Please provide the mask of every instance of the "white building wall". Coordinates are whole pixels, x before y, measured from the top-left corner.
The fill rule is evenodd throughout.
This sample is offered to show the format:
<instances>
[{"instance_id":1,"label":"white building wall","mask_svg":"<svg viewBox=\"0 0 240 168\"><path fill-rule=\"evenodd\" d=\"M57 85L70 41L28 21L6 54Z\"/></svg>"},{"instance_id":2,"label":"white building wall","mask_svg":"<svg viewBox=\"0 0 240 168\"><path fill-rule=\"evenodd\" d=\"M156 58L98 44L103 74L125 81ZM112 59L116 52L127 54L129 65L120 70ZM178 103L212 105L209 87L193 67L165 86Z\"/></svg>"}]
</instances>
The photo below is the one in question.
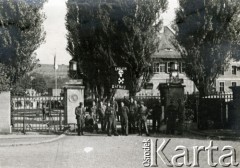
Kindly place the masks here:
<instances>
[{"instance_id":1,"label":"white building wall","mask_svg":"<svg viewBox=\"0 0 240 168\"><path fill-rule=\"evenodd\" d=\"M236 85L239 86L240 86L240 62L235 61L231 60L229 65L228 67L224 69L224 74L220 75L219 76L216 80L215 85L216 91L219 92L220 92L220 84L221 82L224 83L224 92L229 93L233 92L232 91L229 87L231 87L233 82L236 82ZM236 74L233 74L232 69L233 71L233 66L237 67L236 68Z\"/></svg>"},{"instance_id":2,"label":"white building wall","mask_svg":"<svg viewBox=\"0 0 240 168\"><path fill-rule=\"evenodd\" d=\"M139 93L138 91L137 96L143 95L148 96L159 96L160 94L158 89L157 88L160 83L166 83L167 79L169 79L169 74L164 72L159 72L161 73L156 73L149 82L149 83L153 83L153 89L142 89ZM179 76L180 79L183 79L183 85L185 85L185 93L187 93L192 94L195 90L196 92L195 84L194 86L193 80L192 82L189 78L188 79L184 73L180 73Z\"/></svg>"}]
</instances>

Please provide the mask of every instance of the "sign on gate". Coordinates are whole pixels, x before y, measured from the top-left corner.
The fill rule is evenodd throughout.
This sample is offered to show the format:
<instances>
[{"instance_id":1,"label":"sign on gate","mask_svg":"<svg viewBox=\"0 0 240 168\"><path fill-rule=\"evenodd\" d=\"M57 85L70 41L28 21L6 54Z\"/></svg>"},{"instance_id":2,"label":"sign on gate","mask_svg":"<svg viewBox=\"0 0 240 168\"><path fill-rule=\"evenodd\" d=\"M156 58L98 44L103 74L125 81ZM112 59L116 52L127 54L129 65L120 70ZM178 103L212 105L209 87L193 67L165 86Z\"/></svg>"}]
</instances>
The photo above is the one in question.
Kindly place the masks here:
<instances>
[{"instance_id":1,"label":"sign on gate","mask_svg":"<svg viewBox=\"0 0 240 168\"><path fill-rule=\"evenodd\" d=\"M115 89L127 89L129 80L128 79L127 67L115 67L113 68L112 79L112 88Z\"/></svg>"}]
</instances>

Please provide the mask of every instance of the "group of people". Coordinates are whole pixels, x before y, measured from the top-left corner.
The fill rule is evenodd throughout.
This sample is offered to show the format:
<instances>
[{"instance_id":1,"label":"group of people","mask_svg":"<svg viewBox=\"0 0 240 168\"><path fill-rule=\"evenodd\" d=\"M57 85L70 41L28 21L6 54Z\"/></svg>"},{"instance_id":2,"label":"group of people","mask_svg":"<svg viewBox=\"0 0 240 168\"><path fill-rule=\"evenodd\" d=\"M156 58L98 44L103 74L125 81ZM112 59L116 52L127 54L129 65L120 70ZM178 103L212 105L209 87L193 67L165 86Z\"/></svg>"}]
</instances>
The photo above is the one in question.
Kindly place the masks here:
<instances>
[{"instance_id":1,"label":"group of people","mask_svg":"<svg viewBox=\"0 0 240 168\"><path fill-rule=\"evenodd\" d=\"M147 118L149 114L149 111L142 101L138 102L132 98L130 98L130 101L126 105L124 101L120 101L120 108L114 97L110 100L106 100L108 101L101 100L96 103L95 101L92 102L92 106L90 108L89 114L91 119L93 123L93 127L98 133L98 121L99 121L101 125L101 129L103 132L107 132L108 136L111 136L113 134L116 136L118 136L117 128L117 124L116 124L118 116L120 119L121 127L121 131L122 135L126 135L126 137L129 133L135 133L136 131L137 126L139 135L142 135L144 129L147 136L149 133L147 123ZM81 101L79 105L75 110L75 113L77 121L78 131L78 135L83 135L83 133L85 122L86 114L85 112L86 110Z\"/></svg>"},{"instance_id":2,"label":"group of people","mask_svg":"<svg viewBox=\"0 0 240 168\"><path fill-rule=\"evenodd\" d=\"M93 129L99 132L98 123L100 123L102 132L107 132L108 136L114 135L118 137L117 127L117 121L119 117L121 125L121 134L126 136L130 133L136 133L138 130L138 134L142 135L144 131L148 137L149 135L149 131L147 121L148 116L151 114L152 116L152 131L156 132L160 131L160 127L163 123L166 124L166 134L174 134L176 129L181 135L182 131L183 114L184 106L179 99L175 105L171 99L169 103L165 110L165 115L162 115L162 106L160 100L154 103L153 108L149 109L145 106L143 101L137 101L132 98L128 101L120 101L120 108L114 97L111 99L106 101L102 100L95 102L94 100L89 110L89 118L92 122ZM83 131L86 120L85 109L81 101L79 105L75 110L76 117L77 121L78 131L78 135L83 135Z\"/></svg>"}]
</instances>

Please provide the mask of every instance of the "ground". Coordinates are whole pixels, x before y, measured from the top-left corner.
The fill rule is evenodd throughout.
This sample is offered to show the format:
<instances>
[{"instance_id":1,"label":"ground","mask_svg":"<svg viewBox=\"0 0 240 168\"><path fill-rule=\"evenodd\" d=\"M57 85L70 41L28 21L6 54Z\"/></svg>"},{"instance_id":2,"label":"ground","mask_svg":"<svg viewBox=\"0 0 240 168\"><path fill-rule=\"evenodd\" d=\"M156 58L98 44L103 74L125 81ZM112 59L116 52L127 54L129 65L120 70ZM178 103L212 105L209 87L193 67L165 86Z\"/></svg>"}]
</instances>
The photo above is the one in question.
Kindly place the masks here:
<instances>
[{"instance_id":1,"label":"ground","mask_svg":"<svg viewBox=\"0 0 240 168\"><path fill-rule=\"evenodd\" d=\"M174 155L181 153L174 150L177 145L184 145L189 149L190 161L192 161L192 147L196 145L198 146L202 145L206 147L209 146L210 140L197 137L193 137L188 135L182 136L175 136L157 135L148 137L144 136L131 135L127 136L115 136L109 137L103 134L87 134L83 136L76 136L75 133L64 137L59 140L49 143L34 145L20 146L0 147L0 167L3 168L56 168L81 168L79 167L88 168L140 168L144 166L142 165L143 159L143 140L148 138L154 140L158 138L158 147L162 143L163 139L171 139L171 140L164 150L165 155L170 158ZM219 147L219 151L214 151L213 160L218 163L218 160L221 155L228 153L222 151L223 146L229 145L235 148L237 153L237 161L240 161L239 155L240 150L239 141L220 141L214 140L212 145L216 145ZM201 153L199 162L201 167L205 168L210 167L207 163L207 151ZM162 168L167 167L159 158L158 161L158 167Z\"/></svg>"}]
</instances>

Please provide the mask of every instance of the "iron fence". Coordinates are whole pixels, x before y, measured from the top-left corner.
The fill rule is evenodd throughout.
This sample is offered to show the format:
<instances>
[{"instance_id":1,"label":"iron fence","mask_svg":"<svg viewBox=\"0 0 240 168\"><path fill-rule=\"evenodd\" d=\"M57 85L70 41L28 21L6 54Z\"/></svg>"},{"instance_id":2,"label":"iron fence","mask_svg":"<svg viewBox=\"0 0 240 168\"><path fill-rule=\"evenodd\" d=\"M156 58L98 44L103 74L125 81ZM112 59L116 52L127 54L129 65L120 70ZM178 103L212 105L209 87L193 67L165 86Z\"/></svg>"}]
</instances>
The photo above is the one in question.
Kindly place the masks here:
<instances>
[{"instance_id":1,"label":"iron fence","mask_svg":"<svg viewBox=\"0 0 240 168\"><path fill-rule=\"evenodd\" d=\"M201 97L199 97L199 94L185 94L185 101L184 118L185 122L189 122L189 121L197 123L197 124L200 129L223 128L228 128L230 123L233 119L232 110L233 112L233 107L232 103L233 99L233 94L231 93L215 93L207 96ZM144 101L144 102L148 109L152 110L155 104L161 97L159 96L137 96L134 98L138 101ZM148 121L148 125L151 129L152 128L153 120L153 116L149 114ZM124 97L124 100L129 100L129 97ZM165 108L162 108L164 115L166 106Z\"/></svg>"},{"instance_id":2,"label":"iron fence","mask_svg":"<svg viewBox=\"0 0 240 168\"><path fill-rule=\"evenodd\" d=\"M59 96L34 96L28 97L30 96L26 97L12 97L11 100L11 122L13 131L23 131L24 133L27 131L58 131L62 129L62 123L64 123L64 106L63 97Z\"/></svg>"},{"instance_id":3,"label":"iron fence","mask_svg":"<svg viewBox=\"0 0 240 168\"><path fill-rule=\"evenodd\" d=\"M211 128L218 129L227 128L230 126L232 114L232 108L233 94L231 93L214 93L216 94L211 94L207 96L202 97L199 99L198 108L198 117L197 115L198 121L198 127L201 129L213 129Z\"/></svg>"}]
</instances>

